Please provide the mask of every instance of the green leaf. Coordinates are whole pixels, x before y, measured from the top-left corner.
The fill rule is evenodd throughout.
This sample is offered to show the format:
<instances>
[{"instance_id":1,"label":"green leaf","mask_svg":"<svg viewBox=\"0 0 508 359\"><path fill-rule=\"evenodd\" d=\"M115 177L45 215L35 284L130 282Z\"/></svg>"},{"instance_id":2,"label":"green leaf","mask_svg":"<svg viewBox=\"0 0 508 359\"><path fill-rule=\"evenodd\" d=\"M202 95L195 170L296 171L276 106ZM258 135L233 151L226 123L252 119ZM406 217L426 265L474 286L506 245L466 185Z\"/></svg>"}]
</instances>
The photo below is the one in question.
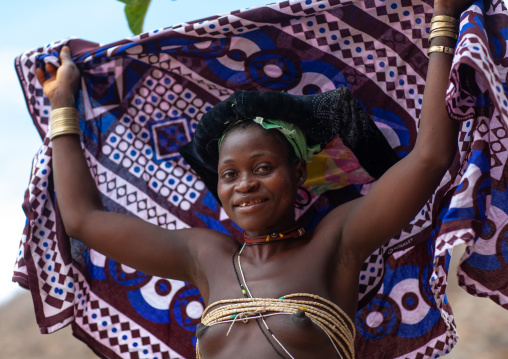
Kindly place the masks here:
<instances>
[{"instance_id":1,"label":"green leaf","mask_svg":"<svg viewBox=\"0 0 508 359\"><path fill-rule=\"evenodd\" d=\"M146 14L151 1L152 0L117 0L126 4L124 9L125 13L128 23L130 29L134 35L140 34L143 30L143 25Z\"/></svg>"}]
</instances>

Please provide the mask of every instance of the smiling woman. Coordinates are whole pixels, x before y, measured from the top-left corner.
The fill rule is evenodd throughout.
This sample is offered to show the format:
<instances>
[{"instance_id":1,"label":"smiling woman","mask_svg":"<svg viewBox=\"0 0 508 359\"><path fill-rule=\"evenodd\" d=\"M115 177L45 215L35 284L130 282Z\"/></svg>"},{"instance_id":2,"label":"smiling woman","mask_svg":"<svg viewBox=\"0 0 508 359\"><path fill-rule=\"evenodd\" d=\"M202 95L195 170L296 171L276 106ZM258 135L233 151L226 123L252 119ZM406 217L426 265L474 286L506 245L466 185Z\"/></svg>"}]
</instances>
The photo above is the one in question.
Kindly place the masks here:
<instances>
[{"instance_id":1,"label":"smiling woman","mask_svg":"<svg viewBox=\"0 0 508 359\"><path fill-rule=\"evenodd\" d=\"M218 81L224 86L252 80L261 90L271 86L271 75L282 77L272 88L292 82L293 69L304 64L307 77L319 70L338 85L346 78L340 71L330 74L320 59L313 58L312 65L263 47L255 56L234 56L239 39L254 38L253 32L243 38L239 31L227 39L220 36L233 30L223 19L183 26L178 31L209 31L210 37L219 36L202 48L187 40L194 35L171 33L186 45L175 48L153 31L157 51L151 42L145 55L141 38L98 49L80 41L57 47L61 65L57 67L55 57L42 55L31 63L51 108L50 125L44 148L34 165L34 181L26 207L35 214L27 226L32 242L26 242L18 264L40 268L44 287L44 304L63 307L78 318L75 326L79 336L89 338L84 328L97 331L99 346L111 345L121 352L132 351L132 356L171 357L160 345L174 347L179 338L160 336L177 326L196 333L186 341L204 358L354 358L354 335L362 340L361 355L375 357L404 357L409 345L417 358L422 350L437 357L453 346L454 334L444 292L430 286L446 275L446 254L434 257L434 238L429 234L447 219L438 218L447 201L426 205L456 156L458 124L448 117L445 98L462 1L436 0L430 34L429 62L418 137L397 116L402 104L396 103L393 112L366 103L378 99L363 95L363 107L345 87L331 90L302 83L296 95L275 91L239 91L232 94L204 80L209 64L240 60L247 70L240 72L236 61ZM350 148L368 175L361 178L379 181L362 189L362 193L334 192L318 198L312 187L311 201L321 202L303 215L295 209L300 185L304 185L319 150L332 152L338 142ZM75 257L60 261L77 263L83 271L70 267L68 276L57 276L51 258L70 246ZM109 303L112 295L141 305L121 316ZM97 300L87 281L103 286L108 279L118 291L107 292L107 300ZM361 93L367 85L356 69L348 68L347 83ZM372 120L371 115L389 133L403 159L398 159ZM392 338L398 344L391 353L368 344ZM42 113L50 107L39 93L28 102ZM404 230L411 234L388 246L386 254L375 251ZM54 201L45 201L60 217L48 217L54 212L39 206L41 195ZM302 1L297 4L321 11L323 2ZM295 36L290 44L303 53L307 45ZM310 28L327 17L320 13L304 24ZM199 218L188 228L174 216ZM429 224L419 238L411 231L422 222ZM449 180L438 196L443 199L454 182ZM415 78L401 70L400 85ZM155 293L165 300L151 302L144 297ZM283 28L293 19L280 11ZM196 72L185 73L190 62L198 63ZM123 73L116 65L125 62L133 66ZM172 145L189 141L180 151L183 160ZM114 170L106 170L94 158L99 157ZM141 197L140 186L157 199ZM264 28L255 35L269 37L270 29ZM405 71L416 71L418 56ZM78 126L83 111L93 114ZM386 67L384 60L364 69ZM145 212L147 221L129 215ZM167 215L159 214L165 205L173 211ZM200 212L189 205L198 198ZM237 13L247 19L260 13ZM203 87L208 87L217 97L207 96ZM395 77L395 69L389 69L384 75ZM233 235L240 227L244 240ZM404 265L392 264L404 255ZM418 100L400 102L414 107ZM279 8L285 9L294 3L283 2ZM118 173L134 180L128 184ZM51 179L46 167L51 158ZM189 119L196 111L205 115ZM329 158L320 163L338 164ZM129 313L142 324L126 318ZM120 76L112 90L111 80ZM41 255L36 264L30 257ZM75 92L84 85L76 101ZM437 339L445 341L430 348ZM197 228L204 223L212 228ZM287 39L286 28L280 36ZM374 92L389 97L379 89Z\"/></svg>"},{"instance_id":2,"label":"smiling woman","mask_svg":"<svg viewBox=\"0 0 508 359\"><path fill-rule=\"evenodd\" d=\"M255 236L275 232L282 232L287 229L295 226L294 204L297 190L306 180L306 172L305 161L301 160L296 163L289 162L290 154L287 141L278 134L277 130L265 130L254 122L246 122L254 125L246 127L237 126L224 138L220 151L218 171L219 175L218 194L223 207L230 219L246 231L248 235Z\"/></svg>"},{"instance_id":3,"label":"smiling woman","mask_svg":"<svg viewBox=\"0 0 508 359\"><path fill-rule=\"evenodd\" d=\"M227 215L250 236L280 237L284 240L242 244L240 248L230 235L199 228L169 231L126 215L106 212L81 150L77 112L73 95L79 86L79 73L70 56L69 48L64 47L60 54L61 66L46 65L47 77L42 69L37 69L37 76L52 107L49 135L53 146L53 166L55 186L65 230L68 234L109 257L150 274L186 281L197 285L205 303L219 302L219 311L233 320L227 336L223 336L225 325L199 333L198 355L204 358L233 358L239 348L255 358L296 357L354 357L352 346L354 331L351 323L356 313L360 271L366 258L407 224L421 208L435 189L456 153L457 127L447 116L444 99L451 56L439 52L431 56L429 70L434 76L428 80L419 136L413 151L385 173L367 195L334 209L311 232L299 231L295 216L296 191L306 180L307 145L295 144L292 149L276 129L265 130L265 120L260 119L235 126L222 134L217 165L217 194ZM309 106L322 119L316 124L319 141L326 143L335 133L327 133L326 128L339 128L344 110L336 105L344 98L344 91L336 91L310 96L282 95L293 110L282 111L278 93L240 94L241 102L253 105L260 95L269 106L253 110L289 120L294 116L303 124L310 119L294 113ZM188 147L211 148L203 132L213 120L211 112L202 118ZM349 322L349 335L336 337L318 318L327 317ZM230 311L227 303L243 295L245 299L256 298L254 308ZM446 21L454 23L459 10L437 6L435 12ZM315 337L314 345L300 345L307 336ZM438 38L439 45L454 45L448 38ZM318 314L320 306L339 314ZM316 152L322 148L309 137L309 141ZM216 113L229 105L228 101L216 106ZM281 133L292 132L285 124L280 126ZM298 157L299 161L289 161L291 150ZM238 118L228 118L224 125L237 122ZM231 327L238 320L245 321L246 325ZM233 272L227 270L232 256L234 265ZM295 297L300 306L292 306L291 297ZM269 298L276 299L272 309Z\"/></svg>"}]
</instances>

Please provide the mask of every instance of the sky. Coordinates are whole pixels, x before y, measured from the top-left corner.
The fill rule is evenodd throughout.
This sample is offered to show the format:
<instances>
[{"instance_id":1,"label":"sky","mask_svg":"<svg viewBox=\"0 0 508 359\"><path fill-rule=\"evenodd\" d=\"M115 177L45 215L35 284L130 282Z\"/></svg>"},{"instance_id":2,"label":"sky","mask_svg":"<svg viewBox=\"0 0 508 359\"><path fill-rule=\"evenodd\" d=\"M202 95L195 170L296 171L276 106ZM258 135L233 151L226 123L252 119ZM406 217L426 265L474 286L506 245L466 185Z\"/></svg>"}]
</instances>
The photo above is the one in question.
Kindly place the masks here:
<instances>
[{"instance_id":1,"label":"sky","mask_svg":"<svg viewBox=\"0 0 508 359\"><path fill-rule=\"evenodd\" d=\"M0 304L13 296L19 289L18 285L12 282L12 273L25 220L21 206L29 178L32 158L42 143L29 115L14 67L14 60L16 56L27 50L45 45L50 42L71 37L75 37L103 44L107 44L131 36L123 11L124 4L116 0L23 0L21 1L3 1L0 19L0 42L2 46L0 52L0 108L3 114L0 118L0 196L0 289ZM235 10L275 2L268 0L152 0L145 21L144 32Z\"/></svg>"}]
</instances>

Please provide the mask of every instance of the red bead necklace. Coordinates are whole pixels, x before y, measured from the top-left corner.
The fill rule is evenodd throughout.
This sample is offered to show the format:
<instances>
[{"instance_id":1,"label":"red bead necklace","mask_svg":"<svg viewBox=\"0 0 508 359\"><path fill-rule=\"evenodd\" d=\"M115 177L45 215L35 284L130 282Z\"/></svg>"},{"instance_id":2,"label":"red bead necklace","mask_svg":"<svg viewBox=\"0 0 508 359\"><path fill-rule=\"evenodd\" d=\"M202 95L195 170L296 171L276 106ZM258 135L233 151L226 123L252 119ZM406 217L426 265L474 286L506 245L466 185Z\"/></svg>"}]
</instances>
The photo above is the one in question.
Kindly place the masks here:
<instances>
[{"instance_id":1,"label":"red bead necklace","mask_svg":"<svg viewBox=\"0 0 508 359\"><path fill-rule=\"evenodd\" d=\"M305 228L296 226L287 231L283 232L274 232L270 234L266 235L256 236L249 236L244 231L244 239L246 244L249 245L260 244L267 243L284 239L294 238L298 238L302 237L305 233Z\"/></svg>"}]
</instances>

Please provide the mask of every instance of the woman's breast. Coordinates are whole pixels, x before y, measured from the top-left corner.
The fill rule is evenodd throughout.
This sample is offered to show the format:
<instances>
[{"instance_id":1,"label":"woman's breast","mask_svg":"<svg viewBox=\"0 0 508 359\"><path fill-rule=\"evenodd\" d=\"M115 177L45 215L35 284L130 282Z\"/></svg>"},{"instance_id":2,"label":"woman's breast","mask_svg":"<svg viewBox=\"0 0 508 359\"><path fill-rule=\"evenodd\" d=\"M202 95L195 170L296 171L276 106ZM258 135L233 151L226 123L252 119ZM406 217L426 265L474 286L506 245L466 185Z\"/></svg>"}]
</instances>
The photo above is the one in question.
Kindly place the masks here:
<instances>
[{"instance_id":1,"label":"woman's breast","mask_svg":"<svg viewBox=\"0 0 508 359\"><path fill-rule=\"evenodd\" d=\"M196 333L199 343L199 348L203 359L226 358L280 358L277 351L288 357L284 352L284 347L293 357L304 358L340 358L330 339L325 332L310 319L302 310L294 314L279 314L265 317L266 327L262 320L258 319L258 324L253 318L246 323L238 319L233 323L224 323L207 327L200 325ZM283 347L283 349L272 336L270 330Z\"/></svg>"}]
</instances>

